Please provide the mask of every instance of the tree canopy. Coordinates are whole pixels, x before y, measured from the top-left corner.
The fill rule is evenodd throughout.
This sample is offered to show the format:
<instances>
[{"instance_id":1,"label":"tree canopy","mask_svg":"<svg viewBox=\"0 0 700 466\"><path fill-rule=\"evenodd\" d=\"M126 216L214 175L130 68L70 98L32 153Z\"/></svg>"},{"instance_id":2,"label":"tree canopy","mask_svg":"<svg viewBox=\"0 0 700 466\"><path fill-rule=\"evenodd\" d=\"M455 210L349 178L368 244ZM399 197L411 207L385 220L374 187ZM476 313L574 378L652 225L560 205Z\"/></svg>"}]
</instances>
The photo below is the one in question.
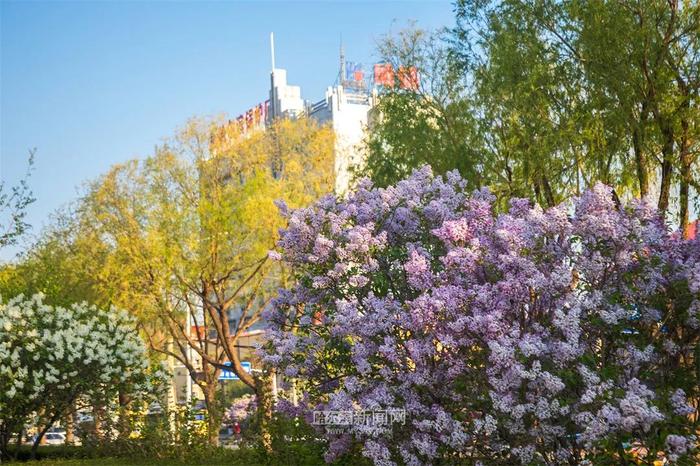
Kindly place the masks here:
<instances>
[{"instance_id":1,"label":"tree canopy","mask_svg":"<svg viewBox=\"0 0 700 466\"><path fill-rule=\"evenodd\" d=\"M687 225L690 211L698 205L700 112L697 107L700 85L700 7L697 2L646 0L639 2L540 1L536 2L505 1L489 2L461 0L456 3L457 27L433 34L409 28L380 42L379 53L388 62L417 68L422 82L418 90L385 87L367 139L369 157L361 174L367 174L381 187L395 182L426 162L442 173L456 168L473 187L488 186L500 200L523 195L550 207L600 181L612 186L619 196L653 196L659 209L672 215L677 224Z\"/></svg>"},{"instance_id":2,"label":"tree canopy","mask_svg":"<svg viewBox=\"0 0 700 466\"><path fill-rule=\"evenodd\" d=\"M306 119L279 120L265 130L241 135L237 126L221 118L193 119L145 159L133 160L112 167L109 172L90 183L81 198L64 212L60 213L20 261L2 268L0 286L4 295L44 292L48 303L65 306L84 300L102 305L117 305L137 317L141 330L153 349L182 363L205 394L211 420L210 437L214 444L218 438L218 423L223 413L216 409L217 377L227 363L246 385L258 390L254 376L242 369L238 339L260 321L260 315L279 285L285 284L285 273L278 263L266 260L285 222L275 203L279 199L293 208L304 206L333 190L333 158L334 137L331 129Z\"/></svg>"}]
</instances>

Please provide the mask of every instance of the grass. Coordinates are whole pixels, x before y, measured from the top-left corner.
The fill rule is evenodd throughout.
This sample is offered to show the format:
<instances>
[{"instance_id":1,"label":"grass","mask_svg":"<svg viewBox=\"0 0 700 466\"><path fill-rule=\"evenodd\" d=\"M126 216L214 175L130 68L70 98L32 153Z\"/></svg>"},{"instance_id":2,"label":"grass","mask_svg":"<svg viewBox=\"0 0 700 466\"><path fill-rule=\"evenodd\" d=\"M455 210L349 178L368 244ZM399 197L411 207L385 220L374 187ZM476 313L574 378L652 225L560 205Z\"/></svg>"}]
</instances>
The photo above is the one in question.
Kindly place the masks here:
<instances>
[{"instance_id":1,"label":"grass","mask_svg":"<svg viewBox=\"0 0 700 466\"><path fill-rule=\"evenodd\" d=\"M236 466L240 465L253 466L262 466L262 463L256 464L250 462L250 458L240 458L240 460L229 460L225 461L220 458L211 460L203 458L195 460L180 461L173 459L162 459L158 460L144 459L116 458L105 457L107 458L91 458L73 459L61 458L45 459L34 461L0 462L4 466L95 466L225 466Z\"/></svg>"},{"instance_id":2,"label":"grass","mask_svg":"<svg viewBox=\"0 0 700 466\"><path fill-rule=\"evenodd\" d=\"M21 449L18 460L7 462L0 460L0 466L136 466L262 466L266 463L257 452L248 449L232 450L217 448L186 459L166 458L145 458L138 454L131 458L127 455L110 456L100 455L98 451L85 449L81 447L53 446L40 446L38 452L38 460L29 460L29 448L25 446Z\"/></svg>"},{"instance_id":3,"label":"grass","mask_svg":"<svg viewBox=\"0 0 700 466\"><path fill-rule=\"evenodd\" d=\"M89 458L87 459L54 459L42 460L31 462L21 462L1 463L5 466L26 466L30 465L45 466L191 466L229 466L236 463L218 461L212 462L208 462L204 460L195 462L191 461L183 462L179 462L172 459L156 460L148 460L142 459L138 460L123 458ZM249 466L256 466L252 464Z\"/></svg>"},{"instance_id":4,"label":"grass","mask_svg":"<svg viewBox=\"0 0 700 466\"><path fill-rule=\"evenodd\" d=\"M3 463L9 466L29 465L46 466L133 466L155 466L180 464L184 465L186 463L175 463L171 460L155 461L137 460L133 460L122 458L91 458L87 459L53 459L41 460L30 462L19 462ZM213 466L215 463L207 463Z\"/></svg>"}]
</instances>

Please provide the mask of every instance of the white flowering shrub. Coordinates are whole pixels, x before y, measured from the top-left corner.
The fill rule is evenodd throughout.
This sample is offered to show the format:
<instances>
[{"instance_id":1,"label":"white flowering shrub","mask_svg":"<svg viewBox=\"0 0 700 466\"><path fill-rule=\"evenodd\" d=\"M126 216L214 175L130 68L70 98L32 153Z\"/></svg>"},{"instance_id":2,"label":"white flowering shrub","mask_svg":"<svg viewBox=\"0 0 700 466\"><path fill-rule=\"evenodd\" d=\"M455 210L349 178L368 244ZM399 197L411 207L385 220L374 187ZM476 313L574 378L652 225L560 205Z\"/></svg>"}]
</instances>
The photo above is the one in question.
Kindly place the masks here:
<instances>
[{"instance_id":1,"label":"white flowering shrub","mask_svg":"<svg viewBox=\"0 0 700 466\"><path fill-rule=\"evenodd\" d=\"M134 320L124 312L113 308L105 310L85 304L75 304L67 308L50 306L43 302L43 295L39 294L27 299L21 295L5 303L0 303L0 445L2 455L6 455L9 440L19 433L29 417L36 414L45 427L59 419L77 402L83 400L110 402L119 392L129 393L133 400L154 391L154 381L163 375L151 369L144 345L138 334Z\"/></svg>"}]
</instances>

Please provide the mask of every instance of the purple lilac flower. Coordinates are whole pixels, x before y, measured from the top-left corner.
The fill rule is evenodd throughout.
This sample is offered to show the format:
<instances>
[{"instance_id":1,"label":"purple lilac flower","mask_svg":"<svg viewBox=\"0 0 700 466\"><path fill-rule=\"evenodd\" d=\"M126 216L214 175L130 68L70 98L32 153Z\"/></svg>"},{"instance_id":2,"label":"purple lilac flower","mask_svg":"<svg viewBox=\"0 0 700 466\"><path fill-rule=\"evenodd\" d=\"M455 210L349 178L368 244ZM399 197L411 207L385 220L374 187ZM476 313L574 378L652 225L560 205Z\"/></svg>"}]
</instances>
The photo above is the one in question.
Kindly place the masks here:
<instances>
[{"instance_id":1,"label":"purple lilac flower","mask_svg":"<svg viewBox=\"0 0 700 466\"><path fill-rule=\"evenodd\" d=\"M385 431L358 425L342 435L329 434L328 461L355 446L376 464L431 464L441 456L487 455L494 464L572 462L584 447L595 465L594 455L618 454L608 446L635 443L650 449L663 444L675 461L689 454L695 408L687 400L700 398L698 375L689 365L700 338L700 242L685 241L668 231L661 216L644 200L618 207L608 186L597 184L571 203L544 209L524 199L510 199L510 211L497 213L496 197L484 189L469 193L456 172L440 178L424 167L394 186L376 189L366 180L346 200L329 197L309 207L288 213L289 224L276 248L298 281L279 295L266 315L271 324L270 340L261 353L264 361L295 380L305 399L306 419L313 409L403 409L406 421L387 424Z\"/></svg>"}]
</instances>

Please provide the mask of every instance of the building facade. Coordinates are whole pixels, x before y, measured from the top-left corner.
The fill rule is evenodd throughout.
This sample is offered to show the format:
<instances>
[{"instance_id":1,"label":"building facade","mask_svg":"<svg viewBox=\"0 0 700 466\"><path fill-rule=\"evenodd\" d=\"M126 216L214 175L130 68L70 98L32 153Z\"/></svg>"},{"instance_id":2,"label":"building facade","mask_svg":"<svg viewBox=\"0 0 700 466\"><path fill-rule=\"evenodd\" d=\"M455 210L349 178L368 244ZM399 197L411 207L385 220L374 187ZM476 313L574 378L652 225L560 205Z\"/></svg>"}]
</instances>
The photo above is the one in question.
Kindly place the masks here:
<instances>
[{"instance_id":1,"label":"building facade","mask_svg":"<svg viewBox=\"0 0 700 466\"><path fill-rule=\"evenodd\" d=\"M304 116L314 119L320 124L328 124L333 129L335 136L334 161L335 190L338 195L346 194L350 188L352 176L351 171L353 166L361 164L363 159L362 143L369 120L369 113L376 99L377 93L368 91L366 87L358 85L360 81L341 80L341 84L327 87L324 98L314 103L302 99L301 87L288 84L286 70L277 68L271 72L270 103L267 124L271 124L277 118L296 118Z\"/></svg>"},{"instance_id":2,"label":"building facade","mask_svg":"<svg viewBox=\"0 0 700 466\"><path fill-rule=\"evenodd\" d=\"M324 99L312 105L308 104L306 114L321 124L329 124L333 129L335 136L334 158L335 192L340 195L346 194L351 187L352 173L352 168L361 164L364 156L362 144L369 121L369 114L376 98L376 92L369 93L361 89L339 85L327 88Z\"/></svg>"}]
</instances>

